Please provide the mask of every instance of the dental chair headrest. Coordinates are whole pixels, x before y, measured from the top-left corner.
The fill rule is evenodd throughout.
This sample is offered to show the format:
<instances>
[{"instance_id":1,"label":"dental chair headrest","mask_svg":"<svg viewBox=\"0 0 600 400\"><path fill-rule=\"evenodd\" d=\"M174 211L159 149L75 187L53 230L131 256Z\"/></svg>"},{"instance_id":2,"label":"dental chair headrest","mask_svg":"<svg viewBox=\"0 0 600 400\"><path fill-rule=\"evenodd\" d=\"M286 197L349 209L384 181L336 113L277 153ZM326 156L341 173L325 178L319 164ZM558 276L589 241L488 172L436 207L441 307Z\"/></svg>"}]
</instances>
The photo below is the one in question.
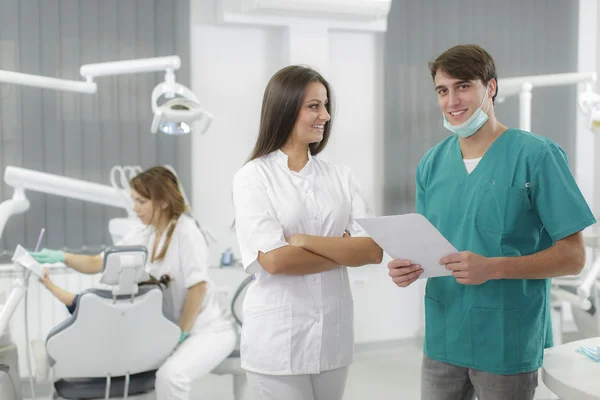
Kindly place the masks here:
<instances>
[{"instance_id":1,"label":"dental chair headrest","mask_svg":"<svg viewBox=\"0 0 600 400\"><path fill-rule=\"evenodd\" d=\"M123 295L136 295L139 289L137 284L149 280L149 276L145 269L147 254L147 249L143 246L110 246L104 253L104 262L100 281L101 283L113 286L112 292L114 296Z\"/></svg>"}]
</instances>

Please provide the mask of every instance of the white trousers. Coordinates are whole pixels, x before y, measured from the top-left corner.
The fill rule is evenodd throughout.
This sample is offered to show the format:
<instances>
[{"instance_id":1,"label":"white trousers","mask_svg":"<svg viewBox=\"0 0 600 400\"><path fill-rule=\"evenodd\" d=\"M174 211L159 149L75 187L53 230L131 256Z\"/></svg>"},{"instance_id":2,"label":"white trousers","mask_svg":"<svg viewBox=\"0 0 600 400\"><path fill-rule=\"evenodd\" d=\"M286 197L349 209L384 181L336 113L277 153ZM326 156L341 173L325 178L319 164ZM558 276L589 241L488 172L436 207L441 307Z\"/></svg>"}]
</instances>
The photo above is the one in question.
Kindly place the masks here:
<instances>
[{"instance_id":1,"label":"white trousers","mask_svg":"<svg viewBox=\"0 0 600 400\"><path fill-rule=\"evenodd\" d=\"M237 340L237 332L233 329L215 332L200 332L191 334L175 351L158 370L156 374L155 390L157 400L191 400L190 390L193 382L208 374L231 354L235 347ZM195 395L193 400L199 400L203 398Z\"/></svg>"},{"instance_id":2,"label":"white trousers","mask_svg":"<svg viewBox=\"0 0 600 400\"><path fill-rule=\"evenodd\" d=\"M246 373L248 381L248 392L253 400L342 400L348 374L348 367L337 369L309 375L281 375L283 376L258 374L247 371Z\"/></svg>"}]
</instances>

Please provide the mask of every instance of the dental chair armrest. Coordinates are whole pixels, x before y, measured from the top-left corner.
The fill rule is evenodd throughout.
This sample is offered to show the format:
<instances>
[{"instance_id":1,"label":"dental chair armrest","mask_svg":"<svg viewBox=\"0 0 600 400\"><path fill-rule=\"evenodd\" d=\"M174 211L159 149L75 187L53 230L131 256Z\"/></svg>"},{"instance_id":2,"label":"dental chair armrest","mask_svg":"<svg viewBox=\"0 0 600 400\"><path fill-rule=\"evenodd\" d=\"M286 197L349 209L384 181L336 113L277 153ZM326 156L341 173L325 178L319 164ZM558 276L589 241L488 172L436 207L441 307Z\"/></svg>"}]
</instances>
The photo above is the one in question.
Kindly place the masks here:
<instances>
[{"instance_id":1,"label":"dental chair armrest","mask_svg":"<svg viewBox=\"0 0 600 400\"><path fill-rule=\"evenodd\" d=\"M35 378L37 383L45 383L49 382L49 359L48 354L46 350L45 341L39 340L32 340L31 345L35 366Z\"/></svg>"},{"instance_id":2,"label":"dental chair armrest","mask_svg":"<svg viewBox=\"0 0 600 400\"><path fill-rule=\"evenodd\" d=\"M579 296L585 298L590 297L593 289L594 284L600 274L600 257L594 261L594 262L591 268L583 279L581 284L578 288L577 292Z\"/></svg>"},{"instance_id":3,"label":"dental chair armrest","mask_svg":"<svg viewBox=\"0 0 600 400\"><path fill-rule=\"evenodd\" d=\"M552 286L557 286L555 287L564 286L578 287L582 284L583 280L581 277L577 276L573 277L568 277L552 278Z\"/></svg>"},{"instance_id":4,"label":"dental chair armrest","mask_svg":"<svg viewBox=\"0 0 600 400\"><path fill-rule=\"evenodd\" d=\"M560 300L565 301L587 312L593 306L590 300L586 298L582 298L579 296L557 287L553 287L550 292L552 296L556 299Z\"/></svg>"}]
</instances>

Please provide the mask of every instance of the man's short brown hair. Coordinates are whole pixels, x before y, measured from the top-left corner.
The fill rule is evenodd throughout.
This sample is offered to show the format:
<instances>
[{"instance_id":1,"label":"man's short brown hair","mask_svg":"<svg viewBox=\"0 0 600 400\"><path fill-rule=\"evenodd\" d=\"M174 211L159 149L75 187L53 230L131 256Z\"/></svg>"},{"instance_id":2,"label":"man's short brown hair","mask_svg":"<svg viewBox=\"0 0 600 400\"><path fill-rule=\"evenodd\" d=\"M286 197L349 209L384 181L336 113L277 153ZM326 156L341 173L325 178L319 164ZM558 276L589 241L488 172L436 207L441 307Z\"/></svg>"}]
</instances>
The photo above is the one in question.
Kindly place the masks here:
<instances>
[{"instance_id":1,"label":"man's short brown hair","mask_svg":"<svg viewBox=\"0 0 600 400\"><path fill-rule=\"evenodd\" d=\"M429 67L431 74L433 80L439 69L454 78L468 81L480 79L486 86L491 79L496 80L496 92L492 98L493 102L498 92L497 75L495 63L493 57L486 51L478 45L457 45L447 50L436 58L434 61L429 62Z\"/></svg>"}]
</instances>

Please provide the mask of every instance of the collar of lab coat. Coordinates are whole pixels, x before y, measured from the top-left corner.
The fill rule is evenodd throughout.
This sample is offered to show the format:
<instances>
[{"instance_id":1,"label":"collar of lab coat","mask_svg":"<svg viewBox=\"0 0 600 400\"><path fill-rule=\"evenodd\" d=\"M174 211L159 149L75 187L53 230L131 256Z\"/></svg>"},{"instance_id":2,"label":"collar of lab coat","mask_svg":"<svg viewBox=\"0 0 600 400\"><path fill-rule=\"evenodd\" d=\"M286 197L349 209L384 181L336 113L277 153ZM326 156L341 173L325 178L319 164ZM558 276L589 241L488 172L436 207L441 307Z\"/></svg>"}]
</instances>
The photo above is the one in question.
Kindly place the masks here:
<instances>
[{"instance_id":1,"label":"collar of lab coat","mask_svg":"<svg viewBox=\"0 0 600 400\"><path fill-rule=\"evenodd\" d=\"M271 155L277 163L289 170L288 163L288 156L284 152L279 149L271 153ZM306 165L304 167L299 173L301 174L308 171L308 168L311 163L313 158L309 148L308 153L308 161ZM293 172L295 171L290 171Z\"/></svg>"}]
</instances>

